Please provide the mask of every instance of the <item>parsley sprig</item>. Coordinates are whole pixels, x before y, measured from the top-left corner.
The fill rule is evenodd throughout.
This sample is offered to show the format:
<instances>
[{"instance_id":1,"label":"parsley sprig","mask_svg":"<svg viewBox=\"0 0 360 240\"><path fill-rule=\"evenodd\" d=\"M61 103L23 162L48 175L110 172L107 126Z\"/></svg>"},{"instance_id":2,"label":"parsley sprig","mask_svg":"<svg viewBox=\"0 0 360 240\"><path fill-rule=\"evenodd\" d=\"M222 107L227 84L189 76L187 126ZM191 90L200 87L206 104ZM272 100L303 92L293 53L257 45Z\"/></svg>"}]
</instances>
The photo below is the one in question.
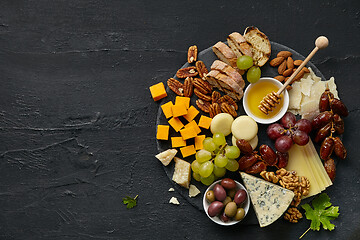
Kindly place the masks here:
<instances>
[{"instance_id":1,"label":"parsley sprig","mask_svg":"<svg viewBox=\"0 0 360 240\"><path fill-rule=\"evenodd\" d=\"M301 239L310 229L316 231L314 230L319 231L322 223L322 227L326 230L332 231L335 227L336 226L329 221L336 219L339 215L339 211L338 213L339 207L337 206L333 206L331 205L329 196L325 193L323 193L320 195L312 201L312 203L313 209L309 204L305 204L301 207L306 211L305 214L307 219L312 221L311 222L309 229L298 239Z\"/></svg>"},{"instance_id":2,"label":"parsley sprig","mask_svg":"<svg viewBox=\"0 0 360 240\"><path fill-rule=\"evenodd\" d=\"M128 210L129 209L130 209L136 206L137 204L137 200L135 200L139 197L138 196L137 194L134 198L132 198L129 196L124 197L123 200L123 204L128 205L126 206Z\"/></svg>"}]
</instances>

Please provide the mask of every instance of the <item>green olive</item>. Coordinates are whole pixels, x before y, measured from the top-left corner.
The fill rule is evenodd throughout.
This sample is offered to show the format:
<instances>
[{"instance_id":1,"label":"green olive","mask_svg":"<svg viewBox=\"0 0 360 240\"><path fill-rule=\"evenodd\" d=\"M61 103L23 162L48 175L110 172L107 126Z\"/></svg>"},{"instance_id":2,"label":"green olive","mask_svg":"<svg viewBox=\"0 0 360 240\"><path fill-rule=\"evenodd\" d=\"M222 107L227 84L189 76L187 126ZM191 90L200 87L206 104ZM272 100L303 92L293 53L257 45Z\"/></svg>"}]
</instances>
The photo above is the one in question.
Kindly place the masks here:
<instances>
[{"instance_id":1,"label":"green olive","mask_svg":"<svg viewBox=\"0 0 360 240\"><path fill-rule=\"evenodd\" d=\"M225 206L230 202L233 200L228 196L227 196L223 202L224 206Z\"/></svg>"},{"instance_id":2,"label":"green olive","mask_svg":"<svg viewBox=\"0 0 360 240\"><path fill-rule=\"evenodd\" d=\"M215 201L215 196L213 191L211 190L210 190L206 193L206 197L207 201L211 203Z\"/></svg>"},{"instance_id":3,"label":"green olive","mask_svg":"<svg viewBox=\"0 0 360 240\"><path fill-rule=\"evenodd\" d=\"M245 210L242 208L238 208L236 212L235 219L237 221L239 221L243 219L245 215Z\"/></svg>"},{"instance_id":4,"label":"green olive","mask_svg":"<svg viewBox=\"0 0 360 240\"><path fill-rule=\"evenodd\" d=\"M235 216L237 212L237 206L235 202L229 202L226 206L224 211L226 216L230 217L231 218Z\"/></svg>"}]
</instances>

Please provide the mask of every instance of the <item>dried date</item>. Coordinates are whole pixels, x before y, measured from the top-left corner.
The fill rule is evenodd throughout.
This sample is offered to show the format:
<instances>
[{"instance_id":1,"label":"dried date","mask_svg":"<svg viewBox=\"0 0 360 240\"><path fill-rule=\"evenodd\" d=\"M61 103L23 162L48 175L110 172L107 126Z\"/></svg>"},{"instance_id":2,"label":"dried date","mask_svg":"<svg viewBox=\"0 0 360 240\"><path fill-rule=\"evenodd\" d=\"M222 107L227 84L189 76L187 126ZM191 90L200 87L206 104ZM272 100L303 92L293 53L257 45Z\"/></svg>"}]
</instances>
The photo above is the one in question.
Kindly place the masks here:
<instances>
[{"instance_id":1,"label":"dried date","mask_svg":"<svg viewBox=\"0 0 360 240\"><path fill-rule=\"evenodd\" d=\"M326 112L322 112L317 116L313 119L312 123L312 127L313 129L317 129L321 128L331 121L333 116L333 114L329 111L324 111Z\"/></svg>"},{"instance_id":2,"label":"dried date","mask_svg":"<svg viewBox=\"0 0 360 240\"><path fill-rule=\"evenodd\" d=\"M333 182L335 178L336 174L336 168L335 163L333 159L330 158L324 161L324 167L329 177L332 181Z\"/></svg>"},{"instance_id":3,"label":"dried date","mask_svg":"<svg viewBox=\"0 0 360 240\"><path fill-rule=\"evenodd\" d=\"M265 163L261 161L259 161L257 162L245 170L246 173L252 174L256 174L266 170L266 166L267 167Z\"/></svg>"},{"instance_id":4,"label":"dried date","mask_svg":"<svg viewBox=\"0 0 360 240\"><path fill-rule=\"evenodd\" d=\"M325 92L323 92L320 98L319 103L319 108L320 112L322 112L330 110L330 101L329 96L326 90Z\"/></svg>"},{"instance_id":5,"label":"dried date","mask_svg":"<svg viewBox=\"0 0 360 240\"><path fill-rule=\"evenodd\" d=\"M277 159L277 166L279 169L284 168L287 166L289 158L289 156L288 152L284 153L283 153L276 151Z\"/></svg>"},{"instance_id":6,"label":"dried date","mask_svg":"<svg viewBox=\"0 0 360 240\"><path fill-rule=\"evenodd\" d=\"M333 126L336 132L336 133L340 135L344 133L344 122L341 117L337 114L334 114L333 119Z\"/></svg>"},{"instance_id":7,"label":"dried date","mask_svg":"<svg viewBox=\"0 0 360 240\"><path fill-rule=\"evenodd\" d=\"M335 137L334 139L333 137L334 145L334 149L335 155L341 159L345 159L347 155L347 151L339 137Z\"/></svg>"},{"instance_id":8,"label":"dried date","mask_svg":"<svg viewBox=\"0 0 360 240\"><path fill-rule=\"evenodd\" d=\"M348 116L348 111L346 107L343 103L343 102L337 99L333 99L330 103L331 110L335 113L339 114L341 117L345 117Z\"/></svg>"},{"instance_id":9,"label":"dried date","mask_svg":"<svg viewBox=\"0 0 360 240\"><path fill-rule=\"evenodd\" d=\"M273 149L267 145L264 144L259 147L259 152L262 158L267 164L267 165L272 166L276 165L277 161L277 156Z\"/></svg>"},{"instance_id":10,"label":"dried date","mask_svg":"<svg viewBox=\"0 0 360 240\"><path fill-rule=\"evenodd\" d=\"M314 141L318 143L319 142L323 141L326 137L330 135L331 131L331 127L332 125L333 124L329 123L327 124L318 131L315 137Z\"/></svg>"},{"instance_id":11,"label":"dried date","mask_svg":"<svg viewBox=\"0 0 360 240\"><path fill-rule=\"evenodd\" d=\"M238 139L236 142L237 147L239 148L242 153L247 154L251 154L253 150L249 142L243 139Z\"/></svg>"},{"instance_id":12,"label":"dried date","mask_svg":"<svg viewBox=\"0 0 360 240\"><path fill-rule=\"evenodd\" d=\"M323 160L327 160L331 155L334 149L334 141L332 137L327 137L323 142L320 149L320 158Z\"/></svg>"},{"instance_id":13,"label":"dried date","mask_svg":"<svg viewBox=\"0 0 360 240\"><path fill-rule=\"evenodd\" d=\"M239 170L243 170L242 171L250 167L255 164L258 160L255 156L251 154L252 155L246 155L240 158L239 162L238 160L239 166Z\"/></svg>"}]
</instances>

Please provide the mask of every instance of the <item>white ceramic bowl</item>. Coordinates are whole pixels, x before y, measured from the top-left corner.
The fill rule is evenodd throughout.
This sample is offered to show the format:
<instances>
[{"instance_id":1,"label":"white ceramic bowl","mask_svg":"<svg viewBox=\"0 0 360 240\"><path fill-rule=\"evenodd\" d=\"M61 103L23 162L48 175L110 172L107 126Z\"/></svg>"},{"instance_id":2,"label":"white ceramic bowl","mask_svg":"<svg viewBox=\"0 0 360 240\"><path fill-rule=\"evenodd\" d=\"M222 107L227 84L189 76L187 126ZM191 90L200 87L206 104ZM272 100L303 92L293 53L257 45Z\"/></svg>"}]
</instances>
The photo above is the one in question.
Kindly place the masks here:
<instances>
[{"instance_id":1,"label":"white ceramic bowl","mask_svg":"<svg viewBox=\"0 0 360 240\"><path fill-rule=\"evenodd\" d=\"M260 84L265 81L269 81L272 82L280 88L284 85L283 84L277 80L273 78L269 77L261 77L258 82L249 85L246 89L244 93L243 102L243 106L245 111L247 115L251 117L257 122L263 124L270 124L275 122L279 120L287 111L289 104L289 95L286 89L284 90L283 95L283 100L284 102L282 108L279 112L279 113L274 116L271 118L260 118L254 115L250 110L248 106L248 96L249 90L253 87L258 84Z\"/></svg>"},{"instance_id":2,"label":"white ceramic bowl","mask_svg":"<svg viewBox=\"0 0 360 240\"><path fill-rule=\"evenodd\" d=\"M243 220L238 221L232 220L231 220L227 222L222 222L218 216L212 217L209 216L208 211L210 204L206 199L206 194L208 191L213 189L213 188L216 184L220 184L221 180L217 180L219 181L216 181L207 188L204 194L203 199L203 207L205 212L210 219L214 222L220 225L228 226L233 225L238 223ZM237 190L238 190L242 189L246 191L247 195L246 199L242 205L243 209L244 207L245 214L243 219L245 218L249 210L250 204L250 199L248 193L246 189L242 184L237 181L233 180L235 181Z\"/></svg>"}]
</instances>

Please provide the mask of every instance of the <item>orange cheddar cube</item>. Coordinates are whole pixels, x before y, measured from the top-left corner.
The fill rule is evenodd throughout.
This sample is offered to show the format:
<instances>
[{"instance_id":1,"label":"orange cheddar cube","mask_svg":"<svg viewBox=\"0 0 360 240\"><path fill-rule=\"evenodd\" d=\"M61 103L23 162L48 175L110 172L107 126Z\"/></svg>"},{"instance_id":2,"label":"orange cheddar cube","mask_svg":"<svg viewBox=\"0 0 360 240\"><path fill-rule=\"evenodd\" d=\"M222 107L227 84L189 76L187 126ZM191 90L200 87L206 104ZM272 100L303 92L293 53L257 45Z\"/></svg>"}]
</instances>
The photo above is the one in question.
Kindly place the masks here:
<instances>
[{"instance_id":1,"label":"orange cheddar cube","mask_svg":"<svg viewBox=\"0 0 360 240\"><path fill-rule=\"evenodd\" d=\"M162 140L168 140L169 132L169 126L167 125L158 125L157 130L157 139Z\"/></svg>"},{"instance_id":2,"label":"orange cheddar cube","mask_svg":"<svg viewBox=\"0 0 360 240\"><path fill-rule=\"evenodd\" d=\"M173 117L177 117L182 116L187 114L187 110L185 105L183 104L176 104L172 106L172 111Z\"/></svg>"},{"instance_id":3,"label":"orange cheddar cube","mask_svg":"<svg viewBox=\"0 0 360 240\"><path fill-rule=\"evenodd\" d=\"M190 145L188 146L187 146L180 148L180 150L182 154L182 155L184 158L191 155L194 155L196 152L194 145Z\"/></svg>"},{"instance_id":4,"label":"orange cheddar cube","mask_svg":"<svg viewBox=\"0 0 360 240\"><path fill-rule=\"evenodd\" d=\"M186 127L184 128L193 127L197 135L198 134L202 131L201 130L196 123L194 119L193 121L192 121L184 126Z\"/></svg>"},{"instance_id":5,"label":"orange cheddar cube","mask_svg":"<svg viewBox=\"0 0 360 240\"><path fill-rule=\"evenodd\" d=\"M208 116L201 115L198 126L205 129L209 129L212 119L213 118L206 117Z\"/></svg>"},{"instance_id":6,"label":"orange cheddar cube","mask_svg":"<svg viewBox=\"0 0 360 240\"><path fill-rule=\"evenodd\" d=\"M171 137L172 147L173 148L186 146L186 141L181 138L183 137Z\"/></svg>"},{"instance_id":7,"label":"orange cheddar cube","mask_svg":"<svg viewBox=\"0 0 360 240\"><path fill-rule=\"evenodd\" d=\"M203 149L203 142L206 136L204 135L199 135L195 137L195 150L199 150Z\"/></svg>"},{"instance_id":8,"label":"orange cheddar cube","mask_svg":"<svg viewBox=\"0 0 360 240\"><path fill-rule=\"evenodd\" d=\"M172 115L172 109L173 103L170 101L162 105L161 106L162 110L166 118L168 118L172 117L173 113Z\"/></svg>"},{"instance_id":9,"label":"orange cheddar cube","mask_svg":"<svg viewBox=\"0 0 360 240\"><path fill-rule=\"evenodd\" d=\"M180 131L181 137L182 135L183 140L185 140L196 137L197 136L196 129L195 131L194 127L190 126L181 130Z\"/></svg>"},{"instance_id":10,"label":"orange cheddar cube","mask_svg":"<svg viewBox=\"0 0 360 240\"><path fill-rule=\"evenodd\" d=\"M188 113L187 114L183 116L188 122L190 122L197 116L199 112L194 106L190 106L188 110Z\"/></svg>"},{"instance_id":11,"label":"orange cheddar cube","mask_svg":"<svg viewBox=\"0 0 360 240\"><path fill-rule=\"evenodd\" d=\"M177 132L179 132L180 129L183 128L184 125L183 124L178 118L172 117L174 118L171 118L168 122L174 129Z\"/></svg>"},{"instance_id":12,"label":"orange cheddar cube","mask_svg":"<svg viewBox=\"0 0 360 240\"><path fill-rule=\"evenodd\" d=\"M157 101L167 96L167 94L163 83L161 81L160 83L153 85L149 88L153 99L155 100L153 101Z\"/></svg>"},{"instance_id":13,"label":"orange cheddar cube","mask_svg":"<svg viewBox=\"0 0 360 240\"><path fill-rule=\"evenodd\" d=\"M175 105L182 104L184 104L187 110L189 108L190 104L190 99L191 98L187 97L176 96L175 101Z\"/></svg>"}]
</instances>

